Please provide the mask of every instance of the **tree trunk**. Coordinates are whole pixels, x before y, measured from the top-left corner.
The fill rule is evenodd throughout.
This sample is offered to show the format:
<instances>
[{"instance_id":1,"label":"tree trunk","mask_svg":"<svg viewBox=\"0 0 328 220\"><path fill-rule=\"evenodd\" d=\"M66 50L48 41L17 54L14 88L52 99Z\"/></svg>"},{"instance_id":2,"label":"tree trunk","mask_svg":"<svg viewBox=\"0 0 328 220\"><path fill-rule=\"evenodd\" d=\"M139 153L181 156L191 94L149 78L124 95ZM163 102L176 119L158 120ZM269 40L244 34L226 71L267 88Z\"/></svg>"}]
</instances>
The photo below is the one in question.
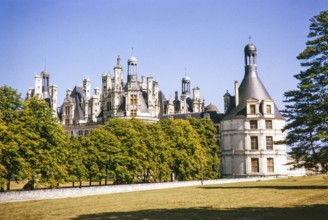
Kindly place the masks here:
<instances>
[{"instance_id":1,"label":"tree trunk","mask_svg":"<svg viewBox=\"0 0 328 220\"><path fill-rule=\"evenodd\" d=\"M99 186L101 186L102 182L101 183L101 178L99 178Z\"/></svg>"},{"instance_id":2,"label":"tree trunk","mask_svg":"<svg viewBox=\"0 0 328 220\"><path fill-rule=\"evenodd\" d=\"M82 181L79 182L79 186L81 189L82 185Z\"/></svg>"},{"instance_id":3,"label":"tree trunk","mask_svg":"<svg viewBox=\"0 0 328 220\"><path fill-rule=\"evenodd\" d=\"M105 185L107 185L108 171L107 166L106 169L106 174L105 181Z\"/></svg>"},{"instance_id":4,"label":"tree trunk","mask_svg":"<svg viewBox=\"0 0 328 220\"><path fill-rule=\"evenodd\" d=\"M90 176L89 181L89 186L93 185L92 184L92 180Z\"/></svg>"},{"instance_id":5,"label":"tree trunk","mask_svg":"<svg viewBox=\"0 0 328 220\"><path fill-rule=\"evenodd\" d=\"M7 191L10 191L10 181L8 181L7 184Z\"/></svg>"},{"instance_id":6,"label":"tree trunk","mask_svg":"<svg viewBox=\"0 0 328 220\"><path fill-rule=\"evenodd\" d=\"M75 182L73 180L72 185L74 188L75 186Z\"/></svg>"}]
</instances>

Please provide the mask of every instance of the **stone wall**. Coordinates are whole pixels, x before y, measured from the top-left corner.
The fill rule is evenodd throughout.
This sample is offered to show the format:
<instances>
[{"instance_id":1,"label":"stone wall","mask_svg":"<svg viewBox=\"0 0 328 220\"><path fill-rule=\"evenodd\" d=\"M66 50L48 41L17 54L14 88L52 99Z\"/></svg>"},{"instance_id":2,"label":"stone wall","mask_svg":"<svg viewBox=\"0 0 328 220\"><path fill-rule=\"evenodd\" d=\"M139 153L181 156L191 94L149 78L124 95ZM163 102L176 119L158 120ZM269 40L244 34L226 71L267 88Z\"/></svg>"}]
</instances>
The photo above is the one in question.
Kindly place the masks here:
<instances>
[{"instance_id":1,"label":"stone wall","mask_svg":"<svg viewBox=\"0 0 328 220\"><path fill-rule=\"evenodd\" d=\"M162 189L183 187L194 186L200 186L202 181L184 181L182 182L175 182L157 183L137 184L119 185L97 186L77 188L69 188L51 189L35 190L27 191L5 192L0 192L0 202L11 202L24 201L35 200L54 199L85 196L105 194L118 193L131 192L136 191L153 190ZM261 178L255 177L253 178L237 178L229 179L207 180L203 181L203 185L220 184L242 182L248 182L260 180L269 180L276 179L276 177L263 177Z\"/></svg>"}]
</instances>

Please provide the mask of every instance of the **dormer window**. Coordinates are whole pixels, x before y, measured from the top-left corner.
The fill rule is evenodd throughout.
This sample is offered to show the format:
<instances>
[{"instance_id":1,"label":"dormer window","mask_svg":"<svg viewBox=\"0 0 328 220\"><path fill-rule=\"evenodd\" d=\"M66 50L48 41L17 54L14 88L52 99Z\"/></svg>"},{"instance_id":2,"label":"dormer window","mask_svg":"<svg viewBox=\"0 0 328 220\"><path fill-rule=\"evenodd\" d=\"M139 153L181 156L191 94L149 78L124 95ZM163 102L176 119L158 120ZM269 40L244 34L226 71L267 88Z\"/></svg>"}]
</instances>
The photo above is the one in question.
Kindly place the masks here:
<instances>
[{"instance_id":1,"label":"dormer window","mask_svg":"<svg viewBox=\"0 0 328 220\"><path fill-rule=\"evenodd\" d=\"M274 113L275 115L274 110L274 101L271 99L264 99L262 102L262 110L265 117L273 117Z\"/></svg>"},{"instance_id":2,"label":"dormer window","mask_svg":"<svg viewBox=\"0 0 328 220\"><path fill-rule=\"evenodd\" d=\"M250 114L256 114L256 105L252 104L251 106L250 104Z\"/></svg>"},{"instance_id":3,"label":"dormer window","mask_svg":"<svg viewBox=\"0 0 328 220\"><path fill-rule=\"evenodd\" d=\"M246 111L248 116L246 117L255 118L253 117L258 117L259 115L260 105L259 100L254 98L251 98L246 101L247 105L246 103Z\"/></svg>"},{"instance_id":4,"label":"dormer window","mask_svg":"<svg viewBox=\"0 0 328 220\"><path fill-rule=\"evenodd\" d=\"M266 105L266 113L268 114L272 114L272 109L271 105Z\"/></svg>"}]
</instances>

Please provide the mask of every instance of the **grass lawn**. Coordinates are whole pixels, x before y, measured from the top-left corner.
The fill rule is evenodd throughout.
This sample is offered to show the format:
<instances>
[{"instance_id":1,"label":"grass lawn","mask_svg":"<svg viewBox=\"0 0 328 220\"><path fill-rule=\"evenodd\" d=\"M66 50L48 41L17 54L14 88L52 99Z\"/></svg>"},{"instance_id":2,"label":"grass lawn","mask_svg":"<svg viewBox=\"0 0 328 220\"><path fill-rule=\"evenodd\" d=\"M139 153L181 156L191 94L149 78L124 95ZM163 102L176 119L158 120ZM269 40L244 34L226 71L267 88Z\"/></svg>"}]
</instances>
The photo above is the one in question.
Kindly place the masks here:
<instances>
[{"instance_id":1,"label":"grass lawn","mask_svg":"<svg viewBox=\"0 0 328 220\"><path fill-rule=\"evenodd\" d=\"M286 179L241 183L190 187L171 189L114 194L62 199L9 203L0 203L0 219L121 219L163 220L216 219L328 219L328 180L327 176L309 176L307 177L294 177Z\"/></svg>"}]
</instances>

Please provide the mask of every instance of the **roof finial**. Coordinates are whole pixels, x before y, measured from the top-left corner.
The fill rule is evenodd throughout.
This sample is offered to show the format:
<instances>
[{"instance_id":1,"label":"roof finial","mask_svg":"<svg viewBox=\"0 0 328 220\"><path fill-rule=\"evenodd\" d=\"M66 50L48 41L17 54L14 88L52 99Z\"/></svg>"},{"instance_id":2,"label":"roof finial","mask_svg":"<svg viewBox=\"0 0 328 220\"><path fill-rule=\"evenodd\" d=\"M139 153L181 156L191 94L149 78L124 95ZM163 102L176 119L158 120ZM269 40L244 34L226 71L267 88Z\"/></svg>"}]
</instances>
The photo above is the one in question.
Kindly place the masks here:
<instances>
[{"instance_id":1,"label":"roof finial","mask_svg":"<svg viewBox=\"0 0 328 220\"><path fill-rule=\"evenodd\" d=\"M44 71L46 71L47 70L46 66L47 68L47 60L45 56L45 61L44 61L45 63L44 67Z\"/></svg>"},{"instance_id":2,"label":"roof finial","mask_svg":"<svg viewBox=\"0 0 328 220\"><path fill-rule=\"evenodd\" d=\"M134 47L132 47L132 55L130 56L133 56L134 51Z\"/></svg>"},{"instance_id":3,"label":"roof finial","mask_svg":"<svg viewBox=\"0 0 328 220\"><path fill-rule=\"evenodd\" d=\"M249 37L249 44L251 44L251 41L252 37L250 35Z\"/></svg>"},{"instance_id":4,"label":"roof finial","mask_svg":"<svg viewBox=\"0 0 328 220\"><path fill-rule=\"evenodd\" d=\"M117 58L117 66L118 66L122 65L120 63L121 58L120 60L120 55L118 55Z\"/></svg>"}]
</instances>

